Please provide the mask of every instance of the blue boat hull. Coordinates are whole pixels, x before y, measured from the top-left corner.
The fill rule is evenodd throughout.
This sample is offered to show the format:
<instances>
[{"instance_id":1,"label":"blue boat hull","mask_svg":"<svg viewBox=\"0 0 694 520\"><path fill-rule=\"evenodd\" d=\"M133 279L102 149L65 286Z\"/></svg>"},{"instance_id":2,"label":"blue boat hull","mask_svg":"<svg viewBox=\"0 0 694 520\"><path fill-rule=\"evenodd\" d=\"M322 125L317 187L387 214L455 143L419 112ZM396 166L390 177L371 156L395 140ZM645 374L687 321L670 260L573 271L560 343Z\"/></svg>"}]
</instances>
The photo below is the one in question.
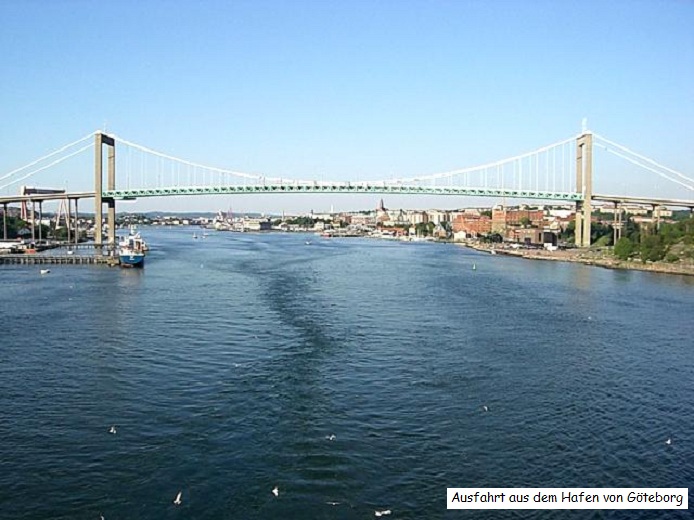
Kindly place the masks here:
<instances>
[{"instance_id":1,"label":"blue boat hull","mask_svg":"<svg viewBox=\"0 0 694 520\"><path fill-rule=\"evenodd\" d=\"M120 264L123 267L136 267L140 268L144 266L144 262L145 256L144 254L125 254L119 256Z\"/></svg>"}]
</instances>

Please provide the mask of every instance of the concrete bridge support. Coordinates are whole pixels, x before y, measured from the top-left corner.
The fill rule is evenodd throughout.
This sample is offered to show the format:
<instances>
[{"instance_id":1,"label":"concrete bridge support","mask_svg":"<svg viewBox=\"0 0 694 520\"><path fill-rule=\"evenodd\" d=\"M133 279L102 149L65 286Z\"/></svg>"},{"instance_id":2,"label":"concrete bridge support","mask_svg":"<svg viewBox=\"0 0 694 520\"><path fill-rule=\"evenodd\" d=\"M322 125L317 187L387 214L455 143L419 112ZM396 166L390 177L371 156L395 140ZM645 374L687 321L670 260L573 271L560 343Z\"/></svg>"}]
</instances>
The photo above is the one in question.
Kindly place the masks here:
<instances>
[{"instance_id":1,"label":"concrete bridge support","mask_svg":"<svg viewBox=\"0 0 694 520\"><path fill-rule=\"evenodd\" d=\"M8 205L7 203L3 203L3 240L7 240L7 219Z\"/></svg>"},{"instance_id":2,"label":"concrete bridge support","mask_svg":"<svg viewBox=\"0 0 694 520\"><path fill-rule=\"evenodd\" d=\"M108 243L112 245L115 244L115 200L111 199L103 200L102 196L103 188L103 158L102 149L103 145L107 145L107 166L108 170L107 185L108 190L115 190L115 140L111 137L100 132L95 134L95 230L94 239L96 244L103 244L103 201L108 203L107 217L108 233Z\"/></svg>"},{"instance_id":3,"label":"concrete bridge support","mask_svg":"<svg viewBox=\"0 0 694 520\"><path fill-rule=\"evenodd\" d=\"M575 244L578 247L589 247L591 239L592 197L592 132L585 132L577 138L576 159L576 191L582 193L583 197L582 201L577 202L576 207Z\"/></svg>"},{"instance_id":4,"label":"concrete bridge support","mask_svg":"<svg viewBox=\"0 0 694 520\"><path fill-rule=\"evenodd\" d=\"M79 242L79 233L78 212L78 200L80 200L76 198L75 201L75 231L74 235L75 239L75 244L76 246Z\"/></svg>"},{"instance_id":5,"label":"concrete bridge support","mask_svg":"<svg viewBox=\"0 0 694 520\"><path fill-rule=\"evenodd\" d=\"M42 201L39 201L39 218L38 235L39 243L43 241L42 232L42 222L43 218L42 217Z\"/></svg>"},{"instance_id":6,"label":"concrete bridge support","mask_svg":"<svg viewBox=\"0 0 694 520\"><path fill-rule=\"evenodd\" d=\"M618 202L614 202L613 223L613 244L617 245L616 244L618 240L622 237L623 229L624 224L622 220L622 207Z\"/></svg>"},{"instance_id":7,"label":"concrete bridge support","mask_svg":"<svg viewBox=\"0 0 694 520\"><path fill-rule=\"evenodd\" d=\"M31 231L32 243L35 243L36 239L35 230L35 201L31 200Z\"/></svg>"}]
</instances>

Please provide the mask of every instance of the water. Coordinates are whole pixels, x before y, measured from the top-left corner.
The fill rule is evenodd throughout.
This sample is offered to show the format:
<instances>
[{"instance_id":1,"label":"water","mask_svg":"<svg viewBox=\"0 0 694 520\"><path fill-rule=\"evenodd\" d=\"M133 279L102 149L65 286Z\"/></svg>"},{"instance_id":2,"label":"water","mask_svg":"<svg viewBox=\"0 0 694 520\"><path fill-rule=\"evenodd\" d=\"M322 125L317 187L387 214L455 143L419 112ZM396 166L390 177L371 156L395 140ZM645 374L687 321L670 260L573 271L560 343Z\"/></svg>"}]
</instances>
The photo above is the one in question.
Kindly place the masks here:
<instances>
[{"instance_id":1,"label":"water","mask_svg":"<svg viewBox=\"0 0 694 520\"><path fill-rule=\"evenodd\" d=\"M394 518L685 518L686 512L594 511L446 511L446 487L684 487L694 482L694 279L484 255L452 245L385 242L363 239L327 240L297 235L211 233L207 239L192 240L192 229L143 229L153 248L144 271L81 266L53 266L49 275L40 277L37 266L0 267L0 516L5 519L147 518L340 519L373 518L375 510L392 509ZM181 490L183 504L177 507L171 502Z\"/></svg>"}]
</instances>

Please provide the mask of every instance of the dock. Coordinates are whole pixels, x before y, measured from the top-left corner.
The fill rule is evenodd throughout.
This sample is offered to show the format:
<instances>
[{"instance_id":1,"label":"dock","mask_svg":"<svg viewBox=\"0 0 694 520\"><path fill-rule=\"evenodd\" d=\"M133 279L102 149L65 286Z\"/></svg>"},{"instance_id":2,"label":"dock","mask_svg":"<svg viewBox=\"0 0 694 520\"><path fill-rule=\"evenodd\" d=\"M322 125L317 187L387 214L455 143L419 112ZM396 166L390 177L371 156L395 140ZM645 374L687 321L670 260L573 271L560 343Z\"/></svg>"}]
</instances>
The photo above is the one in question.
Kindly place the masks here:
<instances>
[{"instance_id":1,"label":"dock","mask_svg":"<svg viewBox=\"0 0 694 520\"><path fill-rule=\"evenodd\" d=\"M47 264L70 265L107 265L111 267L119 265L119 260L117 257L97 255L43 255L21 254L8 254L4 255L0 255L0 265L42 265Z\"/></svg>"}]
</instances>

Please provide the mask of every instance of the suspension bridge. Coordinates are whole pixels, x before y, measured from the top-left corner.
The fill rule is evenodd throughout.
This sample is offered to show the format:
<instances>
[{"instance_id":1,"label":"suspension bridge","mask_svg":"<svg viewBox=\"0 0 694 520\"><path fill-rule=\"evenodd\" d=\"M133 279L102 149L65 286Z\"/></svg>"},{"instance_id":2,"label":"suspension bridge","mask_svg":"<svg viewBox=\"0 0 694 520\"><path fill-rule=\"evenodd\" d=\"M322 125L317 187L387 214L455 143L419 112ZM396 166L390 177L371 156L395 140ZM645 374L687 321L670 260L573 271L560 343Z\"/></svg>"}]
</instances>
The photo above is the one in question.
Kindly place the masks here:
<instances>
[{"instance_id":1,"label":"suspension bridge","mask_svg":"<svg viewBox=\"0 0 694 520\"><path fill-rule=\"evenodd\" d=\"M290 179L243 172L209 166L176 157L101 131L97 131L0 176L0 190L26 181L92 149L94 154L93 190L73 191L22 187L19 195L0 196L5 216L9 203L22 203L23 213L32 204L32 220L36 203L41 214L43 202L53 200L66 201L68 219L72 212L72 204L77 215L79 199L94 198L95 230L95 243L102 243L105 204L109 245L115 242L115 217L116 201L152 197L203 195L346 193L467 196L525 200L540 200L576 204L576 246L589 247L593 201L612 203L616 208L629 203L685 207L694 211L694 179L584 128L581 134L523 154L485 164L438 173L393 179L334 181ZM594 189L594 151L597 147L675 188L678 196L654 196L651 190L647 196L596 193ZM119 150L118 173L116 177L116 143Z\"/></svg>"}]
</instances>

